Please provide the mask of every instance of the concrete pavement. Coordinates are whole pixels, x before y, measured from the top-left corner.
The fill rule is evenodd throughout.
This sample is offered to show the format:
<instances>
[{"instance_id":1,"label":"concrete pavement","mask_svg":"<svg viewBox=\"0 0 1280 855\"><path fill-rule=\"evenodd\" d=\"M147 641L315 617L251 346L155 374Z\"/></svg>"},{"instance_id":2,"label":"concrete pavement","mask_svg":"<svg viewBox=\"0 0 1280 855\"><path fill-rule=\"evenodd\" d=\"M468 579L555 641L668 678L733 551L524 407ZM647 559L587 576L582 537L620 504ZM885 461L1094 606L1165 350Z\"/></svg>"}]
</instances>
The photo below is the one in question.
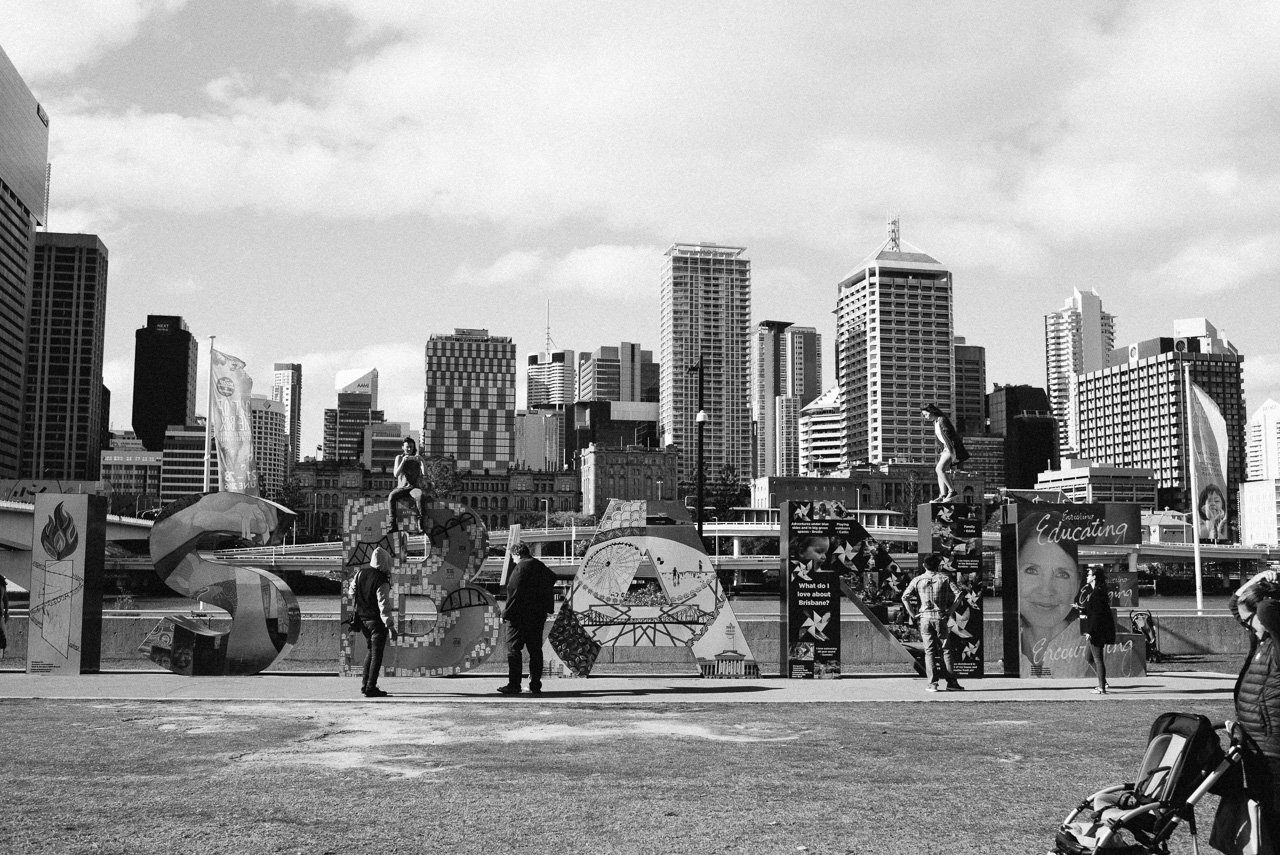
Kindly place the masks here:
<instances>
[{"instance_id":1,"label":"concrete pavement","mask_svg":"<svg viewBox=\"0 0 1280 855\"><path fill-rule=\"evenodd\" d=\"M374 701L360 697L358 678L305 672L272 672L249 677L181 677L154 669L73 676L28 675L22 672L0 670L0 699L203 701L249 701L408 704L413 702L599 704L693 703L859 703L871 702L966 703L1022 701L1082 701L1104 703L1162 700L1174 705L1191 701L1231 701L1236 675L1212 672L1165 672L1144 677L1118 680L1106 696L1093 695L1091 680L1024 679L1001 677L965 680L966 692L928 693L923 678L902 674L850 674L836 680L793 680L774 677L754 679L716 679L663 675L594 676L587 678L546 678L542 695L502 696L495 691L505 680L500 674L467 674L441 678L383 677L378 684L392 696Z\"/></svg>"}]
</instances>

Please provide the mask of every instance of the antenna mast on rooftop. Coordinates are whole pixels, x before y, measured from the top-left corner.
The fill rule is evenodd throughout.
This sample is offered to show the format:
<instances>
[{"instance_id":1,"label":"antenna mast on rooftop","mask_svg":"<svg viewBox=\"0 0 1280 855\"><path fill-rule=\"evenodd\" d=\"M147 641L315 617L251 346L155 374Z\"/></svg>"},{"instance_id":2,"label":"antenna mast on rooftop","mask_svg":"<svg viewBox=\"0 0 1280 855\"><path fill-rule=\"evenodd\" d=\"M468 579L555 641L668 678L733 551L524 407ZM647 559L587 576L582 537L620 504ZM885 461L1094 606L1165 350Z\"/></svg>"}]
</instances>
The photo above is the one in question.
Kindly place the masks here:
<instances>
[{"instance_id":1,"label":"antenna mast on rooftop","mask_svg":"<svg viewBox=\"0 0 1280 855\"><path fill-rule=\"evenodd\" d=\"M890 215L887 222L888 230L888 250L900 253L899 217L896 215Z\"/></svg>"},{"instance_id":2,"label":"antenna mast on rooftop","mask_svg":"<svg viewBox=\"0 0 1280 855\"><path fill-rule=\"evenodd\" d=\"M550 322L551 318L550 303L548 299L547 304L546 348L546 352L551 353L554 347L554 343L551 336L551 326Z\"/></svg>"}]
</instances>

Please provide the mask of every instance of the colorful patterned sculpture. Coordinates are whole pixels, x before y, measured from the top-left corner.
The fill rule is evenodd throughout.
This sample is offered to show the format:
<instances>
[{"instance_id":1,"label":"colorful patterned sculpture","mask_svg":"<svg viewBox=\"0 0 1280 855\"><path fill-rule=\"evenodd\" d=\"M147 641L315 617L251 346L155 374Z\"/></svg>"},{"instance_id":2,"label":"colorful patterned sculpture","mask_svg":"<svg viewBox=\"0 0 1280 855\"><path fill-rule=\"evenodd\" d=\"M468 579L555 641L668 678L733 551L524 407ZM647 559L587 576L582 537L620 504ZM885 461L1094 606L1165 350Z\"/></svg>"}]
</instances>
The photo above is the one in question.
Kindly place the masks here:
<instances>
[{"instance_id":1,"label":"colorful patterned sculpture","mask_svg":"<svg viewBox=\"0 0 1280 855\"><path fill-rule=\"evenodd\" d=\"M464 672L484 662L497 646L501 613L493 596L471 583L486 557L489 532L479 518L464 505L431 500L425 504L424 557L418 560L408 554L407 518L393 531L389 501L357 500L349 501L345 512L344 575L348 579L360 566L367 564L374 548L382 545L392 556L391 584L394 607L404 628L386 652L386 674L394 676L438 676ZM414 632L414 617L405 610L413 596L430 600L436 607L436 621L428 632ZM357 672L352 663L363 655L363 646L353 644L353 635L342 634L341 670L344 675ZM344 585L342 620L347 623L354 606Z\"/></svg>"}]
</instances>

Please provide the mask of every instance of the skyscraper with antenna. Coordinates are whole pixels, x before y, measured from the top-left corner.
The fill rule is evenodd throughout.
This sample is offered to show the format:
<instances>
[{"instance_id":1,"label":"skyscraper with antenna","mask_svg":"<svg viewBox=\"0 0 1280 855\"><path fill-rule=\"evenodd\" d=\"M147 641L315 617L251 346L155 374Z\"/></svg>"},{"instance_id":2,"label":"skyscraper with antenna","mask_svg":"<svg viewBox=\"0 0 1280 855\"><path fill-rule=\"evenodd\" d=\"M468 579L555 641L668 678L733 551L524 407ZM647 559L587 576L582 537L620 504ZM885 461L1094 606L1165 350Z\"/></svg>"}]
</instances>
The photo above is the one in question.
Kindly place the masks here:
<instances>
[{"instance_id":1,"label":"skyscraper with antenna","mask_svg":"<svg viewBox=\"0 0 1280 855\"><path fill-rule=\"evenodd\" d=\"M550 406L567 407L574 403L576 392L576 360L574 350L557 350L551 335L550 314L550 304L548 300L545 348L543 352L528 355L526 372L527 386L527 404L529 408Z\"/></svg>"}]
</instances>

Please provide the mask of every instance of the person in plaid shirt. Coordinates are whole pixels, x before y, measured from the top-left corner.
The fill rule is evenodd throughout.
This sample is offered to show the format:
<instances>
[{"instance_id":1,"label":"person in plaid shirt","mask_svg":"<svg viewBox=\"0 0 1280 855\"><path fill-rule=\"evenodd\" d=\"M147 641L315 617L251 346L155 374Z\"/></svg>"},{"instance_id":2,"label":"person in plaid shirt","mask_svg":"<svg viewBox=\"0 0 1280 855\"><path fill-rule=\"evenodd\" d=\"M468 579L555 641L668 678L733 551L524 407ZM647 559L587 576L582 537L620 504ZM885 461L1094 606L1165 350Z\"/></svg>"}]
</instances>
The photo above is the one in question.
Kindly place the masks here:
<instances>
[{"instance_id":1,"label":"person in plaid shirt","mask_svg":"<svg viewBox=\"0 0 1280 855\"><path fill-rule=\"evenodd\" d=\"M918 620L924 651L927 684L926 691L959 691L965 688L958 683L952 668L952 655L946 644L949 619L962 593L950 576L944 571L945 559L938 553L931 553L922 560L925 572L911 581L903 595L903 606L911 620ZM914 603L919 603L918 611L912 611Z\"/></svg>"}]
</instances>

